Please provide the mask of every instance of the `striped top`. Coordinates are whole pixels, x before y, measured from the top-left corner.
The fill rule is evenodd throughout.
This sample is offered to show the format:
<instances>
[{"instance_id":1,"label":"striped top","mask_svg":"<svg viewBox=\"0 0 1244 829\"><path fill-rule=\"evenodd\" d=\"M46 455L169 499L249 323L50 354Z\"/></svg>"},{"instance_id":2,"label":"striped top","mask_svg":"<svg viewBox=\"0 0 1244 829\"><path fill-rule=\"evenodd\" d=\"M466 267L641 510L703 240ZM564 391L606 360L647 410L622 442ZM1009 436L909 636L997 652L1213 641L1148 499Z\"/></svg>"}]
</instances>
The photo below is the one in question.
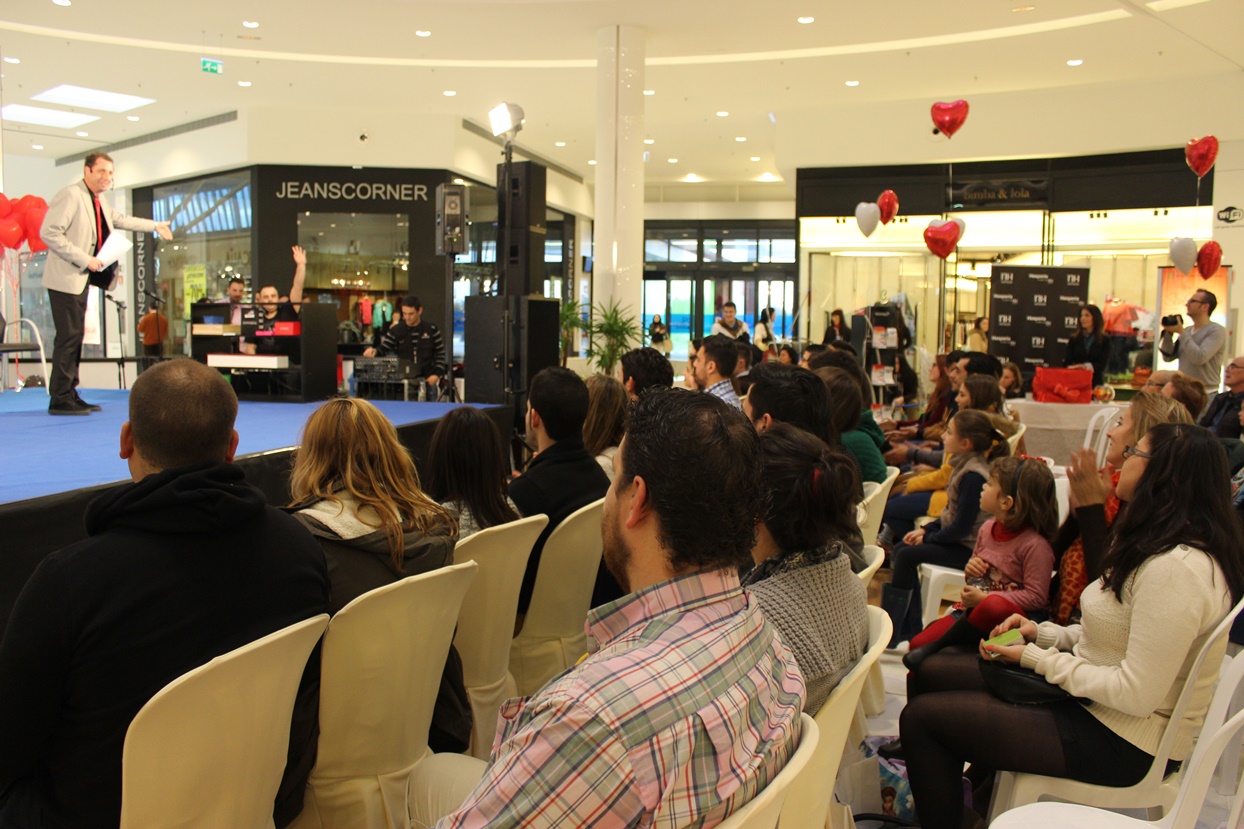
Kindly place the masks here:
<instances>
[{"instance_id":1,"label":"striped top","mask_svg":"<svg viewBox=\"0 0 1244 829\"><path fill-rule=\"evenodd\" d=\"M705 392L714 396L722 400L737 409L741 409L741 402L736 392L730 379L725 379L708 387Z\"/></svg>"},{"instance_id":2,"label":"striped top","mask_svg":"<svg viewBox=\"0 0 1244 829\"><path fill-rule=\"evenodd\" d=\"M661 583L592 610L586 620L590 654L531 697L507 701L501 708L498 732L487 773L459 810L440 822L437 827L518 826L671 827L714 826L756 794L786 764L797 743L805 687L793 656L742 589L732 568L692 574Z\"/></svg>"}]
</instances>

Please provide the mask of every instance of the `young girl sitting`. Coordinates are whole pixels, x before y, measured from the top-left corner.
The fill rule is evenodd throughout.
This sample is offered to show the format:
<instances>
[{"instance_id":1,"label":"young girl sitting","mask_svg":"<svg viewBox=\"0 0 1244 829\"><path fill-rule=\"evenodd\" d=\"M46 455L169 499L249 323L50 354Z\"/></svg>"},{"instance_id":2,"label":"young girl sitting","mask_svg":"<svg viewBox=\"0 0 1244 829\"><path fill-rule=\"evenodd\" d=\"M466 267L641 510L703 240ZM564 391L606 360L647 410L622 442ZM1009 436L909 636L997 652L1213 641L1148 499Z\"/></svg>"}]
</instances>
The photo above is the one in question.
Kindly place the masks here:
<instances>
[{"instance_id":1,"label":"young girl sitting","mask_svg":"<svg viewBox=\"0 0 1244 829\"><path fill-rule=\"evenodd\" d=\"M1054 560L1050 539L1058 528L1058 511L1053 474L1043 461L1021 457L1009 457L993 461L980 500L981 510L994 516L981 527L972 557L965 566L967 584L951 613L935 621L911 639L911 651L902 658L905 665L913 671L924 659L950 645L975 645L995 627L1014 613L1044 621Z\"/></svg>"}]
</instances>

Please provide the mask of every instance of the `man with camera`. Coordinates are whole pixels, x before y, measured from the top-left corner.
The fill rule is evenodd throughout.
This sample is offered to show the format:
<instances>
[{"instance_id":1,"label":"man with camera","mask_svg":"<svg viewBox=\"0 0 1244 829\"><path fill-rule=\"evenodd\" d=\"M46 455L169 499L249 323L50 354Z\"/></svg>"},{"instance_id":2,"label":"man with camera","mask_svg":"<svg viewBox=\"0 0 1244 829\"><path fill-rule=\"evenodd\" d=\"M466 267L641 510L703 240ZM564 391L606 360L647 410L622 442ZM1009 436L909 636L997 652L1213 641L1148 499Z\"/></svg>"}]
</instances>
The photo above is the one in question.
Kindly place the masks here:
<instances>
[{"instance_id":1,"label":"man with camera","mask_svg":"<svg viewBox=\"0 0 1244 829\"><path fill-rule=\"evenodd\" d=\"M1217 300L1214 294L1205 290L1197 290L1184 306L1193 325L1185 328L1181 315L1163 316L1162 331L1159 347L1160 352L1168 360L1178 359L1179 371L1202 382L1211 405L1222 380L1223 362L1227 344L1227 336L1224 327L1210 320L1210 316L1216 307Z\"/></svg>"}]
</instances>

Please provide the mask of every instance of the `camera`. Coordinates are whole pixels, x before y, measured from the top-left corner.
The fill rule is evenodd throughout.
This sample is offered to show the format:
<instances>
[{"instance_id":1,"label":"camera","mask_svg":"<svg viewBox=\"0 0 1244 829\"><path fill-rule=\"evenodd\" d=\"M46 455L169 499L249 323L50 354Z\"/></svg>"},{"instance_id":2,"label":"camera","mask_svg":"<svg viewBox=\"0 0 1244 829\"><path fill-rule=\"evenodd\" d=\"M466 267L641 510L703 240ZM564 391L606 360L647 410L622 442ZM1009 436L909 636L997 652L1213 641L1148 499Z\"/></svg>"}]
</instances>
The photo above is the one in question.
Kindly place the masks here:
<instances>
[{"instance_id":1,"label":"camera","mask_svg":"<svg viewBox=\"0 0 1244 829\"><path fill-rule=\"evenodd\" d=\"M1167 315L1162 317L1161 324L1164 327L1175 326L1183 323L1183 318L1181 314L1174 314L1172 315Z\"/></svg>"}]
</instances>

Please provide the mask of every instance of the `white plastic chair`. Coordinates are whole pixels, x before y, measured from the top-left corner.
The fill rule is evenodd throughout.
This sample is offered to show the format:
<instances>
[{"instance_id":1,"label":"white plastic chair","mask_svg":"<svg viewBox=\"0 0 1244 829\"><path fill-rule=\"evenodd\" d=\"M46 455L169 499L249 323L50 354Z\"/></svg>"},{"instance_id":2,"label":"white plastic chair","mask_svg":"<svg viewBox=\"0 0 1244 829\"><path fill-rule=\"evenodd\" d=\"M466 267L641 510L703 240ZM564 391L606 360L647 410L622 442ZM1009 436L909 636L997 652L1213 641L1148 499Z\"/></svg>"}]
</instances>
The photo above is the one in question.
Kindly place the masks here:
<instances>
[{"instance_id":1,"label":"white plastic chair","mask_svg":"<svg viewBox=\"0 0 1244 829\"><path fill-rule=\"evenodd\" d=\"M1158 817L1172 807L1180 788L1180 773L1165 775L1166 767L1196 683L1206 664L1207 656L1213 660L1208 664L1219 665L1225 652L1227 633L1235 616L1244 605L1242 599L1206 638L1188 674L1160 740L1149 771L1141 781L1132 786L1111 787L1033 774L1000 771L996 777L990 813L991 818L1020 805L1035 803L1042 797L1106 808L1143 808L1149 810L1151 819ZM1224 711L1235 691L1220 683L1208 710L1206 722L1211 711ZM1216 706L1219 693L1226 693L1226 702Z\"/></svg>"},{"instance_id":2,"label":"white plastic chair","mask_svg":"<svg viewBox=\"0 0 1244 829\"><path fill-rule=\"evenodd\" d=\"M860 701L861 708L857 716L859 720L858 726L861 733L866 733L864 726L864 716L878 716L884 711L885 701L884 679L879 664L874 664L865 682ZM867 590L873 577L884 562L884 550L876 545L865 545L863 552L868 564L864 570L857 574Z\"/></svg>"},{"instance_id":3,"label":"white plastic chair","mask_svg":"<svg viewBox=\"0 0 1244 829\"><path fill-rule=\"evenodd\" d=\"M553 677L575 664L586 651L585 624L602 552L601 526L604 498L571 513L550 535L543 548L530 604L520 634L510 643L510 670L520 694L529 695L536 692Z\"/></svg>"},{"instance_id":4,"label":"white plastic chair","mask_svg":"<svg viewBox=\"0 0 1244 829\"><path fill-rule=\"evenodd\" d=\"M1108 444L1107 433L1112 422L1119 412L1118 406L1102 406L1100 411L1096 412L1090 420L1085 432L1083 448L1091 449L1095 452L1097 465L1099 468L1104 465ZM1065 463L1067 459L1056 459Z\"/></svg>"},{"instance_id":5,"label":"white plastic chair","mask_svg":"<svg viewBox=\"0 0 1244 829\"><path fill-rule=\"evenodd\" d=\"M1016 432L1007 439L1010 455L1014 456L1017 453L1019 444L1027 429L1026 424L1018 423Z\"/></svg>"},{"instance_id":6,"label":"white plastic chair","mask_svg":"<svg viewBox=\"0 0 1244 829\"><path fill-rule=\"evenodd\" d=\"M887 474L885 479L879 484L871 482L864 485L865 495L862 504L867 513L866 523L861 523L860 528L864 544L869 545L875 544L882 522L885 505L895 482L899 474L899 468L887 466Z\"/></svg>"},{"instance_id":7,"label":"white plastic chair","mask_svg":"<svg viewBox=\"0 0 1244 829\"><path fill-rule=\"evenodd\" d=\"M145 829L156 826L175 826L187 829L211 829L226 826L238 829L272 829L274 802L287 760L291 719L298 687L310 654L328 623L328 615L322 614L282 629L216 658L169 683L142 707L127 729L123 751L121 829Z\"/></svg>"},{"instance_id":8,"label":"white plastic chair","mask_svg":"<svg viewBox=\"0 0 1244 829\"><path fill-rule=\"evenodd\" d=\"M891 636L892 624L888 615L880 607L870 606L868 610L869 622L868 650L832 691L814 718L819 730L817 745L806 772L798 777L789 789L781 815L781 829L804 827L808 829L822 829L829 826L829 812L833 786L852 726L852 716L856 709L867 678L877 663Z\"/></svg>"},{"instance_id":9,"label":"white plastic chair","mask_svg":"<svg viewBox=\"0 0 1244 829\"><path fill-rule=\"evenodd\" d=\"M1091 806L1067 803L1047 802L1029 804L1001 814L990 823L991 829L1111 829L1195 829L1218 760L1228 750L1238 753L1240 746L1240 733L1244 726L1244 710L1200 741L1185 773L1173 806L1167 816L1154 821L1146 821ZM1224 827L1239 827L1244 806L1244 796L1237 795ZM1244 777L1236 776L1237 792L1244 783Z\"/></svg>"},{"instance_id":10,"label":"white plastic chair","mask_svg":"<svg viewBox=\"0 0 1244 829\"><path fill-rule=\"evenodd\" d=\"M549 521L546 515L537 515L479 531L459 543L454 550L454 563L478 562L479 570L463 601L454 642L463 663L464 681L472 707L473 727L470 755L484 760L489 759L499 709L504 700L517 695L517 687L509 671L509 650L523 574L534 544Z\"/></svg>"},{"instance_id":11,"label":"white plastic chair","mask_svg":"<svg viewBox=\"0 0 1244 829\"><path fill-rule=\"evenodd\" d=\"M962 587L966 584L964 570L926 563L921 563L918 569L921 584L922 616L922 624L926 626L941 616L941 603L946 600L959 601Z\"/></svg>"},{"instance_id":12,"label":"white plastic chair","mask_svg":"<svg viewBox=\"0 0 1244 829\"><path fill-rule=\"evenodd\" d=\"M812 772L811 767L819 739L819 731L816 721L807 714L802 714L800 741L793 755L773 779L753 798L719 824L719 829L774 829L783 813L783 805L792 788L800 781L802 776Z\"/></svg>"},{"instance_id":13,"label":"white plastic chair","mask_svg":"<svg viewBox=\"0 0 1244 829\"><path fill-rule=\"evenodd\" d=\"M867 589L875 575L884 561L885 554L883 549L875 544L865 544L863 548L863 555L868 563L865 569L857 574L858 577Z\"/></svg>"},{"instance_id":14,"label":"white plastic chair","mask_svg":"<svg viewBox=\"0 0 1244 829\"><path fill-rule=\"evenodd\" d=\"M322 652L319 747L317 763L311 773L303 810L292 826L364 829L407 829L409 824L408 787L412 769L430 753L427 743L436 697L462 600L479 566L473 561L410 577L359 596L334 616L326 632Z\"/></svg>"}]
</instances>

